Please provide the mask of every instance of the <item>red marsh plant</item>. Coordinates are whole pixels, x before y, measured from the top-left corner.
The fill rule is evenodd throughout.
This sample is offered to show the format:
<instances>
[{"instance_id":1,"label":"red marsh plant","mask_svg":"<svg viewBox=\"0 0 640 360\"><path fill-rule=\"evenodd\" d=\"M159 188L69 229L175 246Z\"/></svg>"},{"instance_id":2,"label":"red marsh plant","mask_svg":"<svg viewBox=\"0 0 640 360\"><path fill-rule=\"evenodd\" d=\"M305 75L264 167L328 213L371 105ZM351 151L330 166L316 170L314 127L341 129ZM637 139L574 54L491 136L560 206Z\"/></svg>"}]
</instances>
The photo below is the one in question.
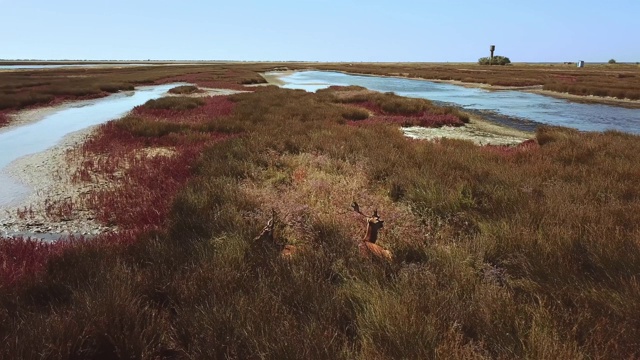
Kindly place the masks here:
<instances>
[{"instance_id":1,"label":"red marsh plant","mask_svg":"<svg viewBox=\"0 0 640 360\"><path fill-rule=\"evenodd\" d=\"M0 238L0 290L4 287L10 287L22 280L33 277L45 269L47 262L51 257L61 253L71 243L70 241L54 242L47 242L36 239L26 238Z\"/></svg>"},{"instance_id":2,"label":"red marsh plant","mask_svg":"<svg viewBox=\"0 0 640 360\"><path fill-rule=\"evenodd\" d=\"M345 119L360 123L361 125L384 122L406 126L438 127L443 126L461 126L469 122L469 115L453 107L440 107L427 100L403 97L390 93L383 94L352 86L344 87L333 86L319 92L322 97L337 103L349 104L343 114ZM356 111L360 107L363 111ZM375 116L369 116L370 112Z\"/></svg>"},{"instance_id":3,"label":"red marsh plant","mask_svg":"<svg viewBox=\"0 0 640 360\"><path fill-rule=\"evenodd\" d=\"M216 127L208 124L232 112L234 104L225 97L213 97L204 99L176 98L162 98L179 101L162 102L164 101L149 102L135 109L133 115L102 126L97 136L84 144L81 150L86 160L75 178L79 180L103 177L116 182L117 187L98 191L89 196L89 203L94 204L98 219L104 223L114 225L124 229L152 229L161 227L166 219L173 196L191 176L191 167L204 147L214 142L225 139L228 135L218 133ZM185 99L198 100L196 109L188 107L184 110L175 110L183 107ZM106 151L110 156L99 156Z\"/></svg>"},{"instance_id":4,"label":"red marsh plant","mask_svg":"<svg viewBox=\"0 0 640 360\"><path fill-rule=\"evenodd\" d=\"M135 107L131 114L135 116L142 116L147 118L162 119L169 119L173 122L184 123L197 123L201 124L205 123L207 119L223 117L231 115L235 104L226 96L213 96L205 98L193 98L167 97L150 101L143 105Z\"/></svg>"},{"instance_id":5,"label":"red marsh plant","mask_svg":"<svg viewBox=\"0 0 640 360\"><path fill-rule=\"evenodd\" d=\"M9 124L10 120L9 116L5 113L7 112L1 112L0 110L0 127L1 127L5 126Z\"/></svg>"}]
</instances>

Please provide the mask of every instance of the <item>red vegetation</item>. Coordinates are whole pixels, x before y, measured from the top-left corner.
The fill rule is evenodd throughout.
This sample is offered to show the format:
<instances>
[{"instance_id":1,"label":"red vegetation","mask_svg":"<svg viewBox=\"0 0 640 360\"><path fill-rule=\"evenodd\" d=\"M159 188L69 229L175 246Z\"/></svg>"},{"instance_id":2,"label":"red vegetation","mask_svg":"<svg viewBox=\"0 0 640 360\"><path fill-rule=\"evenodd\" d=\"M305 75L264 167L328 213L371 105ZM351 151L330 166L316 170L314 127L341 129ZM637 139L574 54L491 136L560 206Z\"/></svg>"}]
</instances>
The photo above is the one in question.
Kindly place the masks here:
<instances>
[{"instance_id":1,"label":"red vegetation","mask_svg":"<svg viewBox=\"0 0 640 360\"><path fill-rule=\"evenodd\" d=\"M203 131L198 127L185 126L158 136L146 136L133 133L121 124L126 118L117 122L111 122L102 126L98 136L86 142L81 149L85 159L75 178L80 181L91 181L103 178L118 185L91 194L89 200L97 214L97 219L105 224L116 225L121 229L135 229L141 231L160 228L164 225L173 197L191 176L191 167L205 146L227 138L231 135ZM207 122L231 114L234 104L225 97L211 97L205 99L205 105L195 109L182 111L148 109L143 106L136 107L133 114L142 118L140 127L153 128L154 124L169 120L174 124L203 125Z\"/></svg>"},{"instance_id":2,"label":"red vegetation","mask_svg":"<svg viewBox=\"0 0 640 360\"><path fill-rule=\"evenodd\" d=\"M0 127L5 126L10 122L8 115L4 112L0 112Z\"/></svg>"},{"instance_id":3,"label":"red vegetation","mask_svg":"<svg viewBox=\"0 0 640 360\"><path fill-rule=\"evenodd\" d=\"M348 122L349 124L361 126L362 125L385 123L390 123L399 125L404 127L413 126L432 127L430 128L445 126L463 126L464 122L457 116L452 113L442 113L441 108L437 108L441 113L434 113L429 109L410 114L401 114L403 115L394 114L384 111L380 106L373 101L363 101L365 102L353 103L352 105L363 108L373 113L375 115L365 120L355 121Z\"/></svg>"},{"instance_id":4,"label":"red vegetation","mask_svg":"<svg viewBox=\"0 0 640 360\"><path fill-rule=\"evenodd\" d=\"M174 197L192 175L192 166L204 148L213 142L224 140L232 135L203 130L205 124L232 113L234 104L225 97L204 98L205 104L199 108L177 112L168 110L150 110L139 106L134 112L138 122L135 129L141 133L133 133L130 128L123 125L129 118L108 122L100 127L96 136L90 139L69 155L82 157L82 165L73 176L75 182L94 182L101 185L98 190L85 195L83 199L96 213L96 219L105 224L117 227L117 233L102 234L90 241L97 246L133 243L142 233L163 228ZM20 280L38 273L45 269L47 261L78 241L61 241L50 243L28 239L0 239L0 285L10 286ZM157 136L146 136L147 132L155 135L154 126L168 123L179 126ZM64 212L64 207L58 208L60 204L50 204L54 212ZM68 207L73 204L61 204Z\"/></svg>"},{"instance_id":5,"label":"red vegetation","mask_svg":"<svg viewBox=\"0 0 640 360\"><path fill-rule=\"evenodd\" d=\"M61 253L64 248L72 242L63 241L51 243L47 243L43 241L31 239L10 239L0 238L0 286L11 286L21 279L28 278L38 273L44 269L47 263L48 259L57 254Z\"/></svg>"},{"instance_id":6,"label":"red vegetation","mask_svg":"<svg viewBox=\"0 0 640 360\"><path fill-rule=\"evenodd\" d=\"M234 104L227 96L216 96L207 98L205 104L189 111L166 109L152 109L143 105L135 107L131 114L138 116L142 116L146 118L154 118L155 120L164 119L171 119L172 122L197 124L195 123L202 123L208 119L232 115Z\"/></svg>"}]
</instances>

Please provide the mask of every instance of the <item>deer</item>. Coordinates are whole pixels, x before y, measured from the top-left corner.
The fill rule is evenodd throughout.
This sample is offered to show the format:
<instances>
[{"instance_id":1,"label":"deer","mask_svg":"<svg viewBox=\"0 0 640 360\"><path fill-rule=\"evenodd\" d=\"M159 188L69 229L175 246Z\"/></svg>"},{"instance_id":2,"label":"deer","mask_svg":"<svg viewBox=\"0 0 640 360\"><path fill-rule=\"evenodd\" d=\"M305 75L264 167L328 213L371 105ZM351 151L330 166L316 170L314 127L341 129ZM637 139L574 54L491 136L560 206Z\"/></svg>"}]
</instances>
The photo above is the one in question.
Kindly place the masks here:
<instances>
[{"instance_id":1,"label":"deer","mask_svg":"<svg viewBox=\"0 0 640 360\"><path fill-rule=\"evenodd\" d=\"M272 216L267 222L266 226L262 230L260 234L253 239L255 245L259 245L272 251L278 252L281 257L286 259L292 257L297 250L296 246L287 244L280 244L275 241L274 235L274 231L276 219L276 212L272 208Z\"/></svg>"},{"instance_id":2,"label":"deer","mask_svg":"<svg viewBox=\"0 0 640 360\"><path fill-rule=\"evenodd\" d=\"M353 202L351 206L354 211L364 217L367 222L367 226L365 235L358 245L360 251L362 255L368 258L377 258L382 260L391 261L392 259L392 253L379 245L376 244L378 236L378 231L383 227L384 221L380 219L376 208L372 215L368 216L361 212L357 202Z\"/></svg>"}]
</instances>

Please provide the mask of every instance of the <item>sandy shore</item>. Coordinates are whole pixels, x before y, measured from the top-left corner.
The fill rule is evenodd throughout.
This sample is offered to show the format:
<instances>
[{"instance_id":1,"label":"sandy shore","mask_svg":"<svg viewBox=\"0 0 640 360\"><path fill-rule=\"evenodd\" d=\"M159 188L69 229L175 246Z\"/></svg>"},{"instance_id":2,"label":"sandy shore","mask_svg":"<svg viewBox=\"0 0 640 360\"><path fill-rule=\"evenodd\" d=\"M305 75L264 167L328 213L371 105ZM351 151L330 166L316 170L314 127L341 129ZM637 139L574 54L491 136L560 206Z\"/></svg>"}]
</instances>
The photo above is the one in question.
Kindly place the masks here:
<instances>
[{"instance_id":1,"label":"sandy shore","mask_svg":"<svg viewBox=\"0 0 640 360\"><path fill-rule=\"evenodd\" d=\"M497 125L488 121L476 117L472 117L469 123L464 126L457 127L445 126L439 128L407 127L401 129L406 136L415 139L435 140L444 138L470 141L477 145L516 145L535 137L535 134Z\"/></svg>"},{"instance_id":2,"label":"sandy shore","mask_svg":"<svg viewBox=\"0 0 640 360\"><path fill-rule=\"evenodd\" d=\"M82 143L98 128L94 126L68 135L56 146L45 151L23 157L15 161L2 171L32 189L31 195L18 204L0 208L0 236L14 236L18 235L29 236L50 240L54 240L71 234L78 235L90 236L112 230L95 222L93 213L85 207L81 200L82 195L93 190L96 185L90 184L73 184L72 175L79 165L79 161L68 161L67 152ZM57 208L62 205L70 207L71 211L65 211L63 215ZM55 205L47 211L47 206Z\"/></svg>"},{"instance_id":3,"label":"sandy shore","mask_svg":"<svg viewBox=\"0 0 640 360\"><path fill-rule=\"evenodd\" d=\"M268 85L276 85L278 86L285 85L285 82L280 79L283 77L288 76L293 74L298 71L294 70L287 70L285 71L274 71L260 74L267 82Z\"/></svg>"}]
</instances>

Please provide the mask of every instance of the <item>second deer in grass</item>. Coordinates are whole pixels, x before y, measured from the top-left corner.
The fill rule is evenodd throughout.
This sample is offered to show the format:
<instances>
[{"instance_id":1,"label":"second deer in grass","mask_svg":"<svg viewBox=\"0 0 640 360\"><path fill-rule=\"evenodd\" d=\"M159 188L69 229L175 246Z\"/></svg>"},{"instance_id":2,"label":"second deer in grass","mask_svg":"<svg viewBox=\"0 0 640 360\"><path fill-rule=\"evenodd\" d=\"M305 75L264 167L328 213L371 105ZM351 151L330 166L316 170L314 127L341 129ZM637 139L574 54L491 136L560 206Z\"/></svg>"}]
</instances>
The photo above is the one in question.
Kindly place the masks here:
<instances>
[{"instance_id":1,"label":"second deer in grass","mask_svg":"<svg viewBox=\"0 0 640 360\"><path fill-rule=\"evenodd\" d=\"M371 216L367 216L360 211L359 206L356 202L353 202L351 206L355 212L366 218L367 226L365 237L359 242L359 248L362 255L369 258L373 257L376 258L389 261L392 260L392 254L391 252L376 244L378 236L378 231L383 227L384 221L380 219L376 209Z\"/></svg>"},{"instance_id":2,"label":"second deer in grass","mask_svg":"<svg viewBox=\"0 0 640 360\"><path fill-rule=\"evenodd\" d=\"M276 214L275 210L272 210L272 216L268 221L266 225L258 236L254 238L254 244L258 244L263 247L279 253L282 258L290 258L297 250L296 246L287 244L280 244L275 241L274 236L274 231L276 218Z\"/></svg>"}]
</instances>

